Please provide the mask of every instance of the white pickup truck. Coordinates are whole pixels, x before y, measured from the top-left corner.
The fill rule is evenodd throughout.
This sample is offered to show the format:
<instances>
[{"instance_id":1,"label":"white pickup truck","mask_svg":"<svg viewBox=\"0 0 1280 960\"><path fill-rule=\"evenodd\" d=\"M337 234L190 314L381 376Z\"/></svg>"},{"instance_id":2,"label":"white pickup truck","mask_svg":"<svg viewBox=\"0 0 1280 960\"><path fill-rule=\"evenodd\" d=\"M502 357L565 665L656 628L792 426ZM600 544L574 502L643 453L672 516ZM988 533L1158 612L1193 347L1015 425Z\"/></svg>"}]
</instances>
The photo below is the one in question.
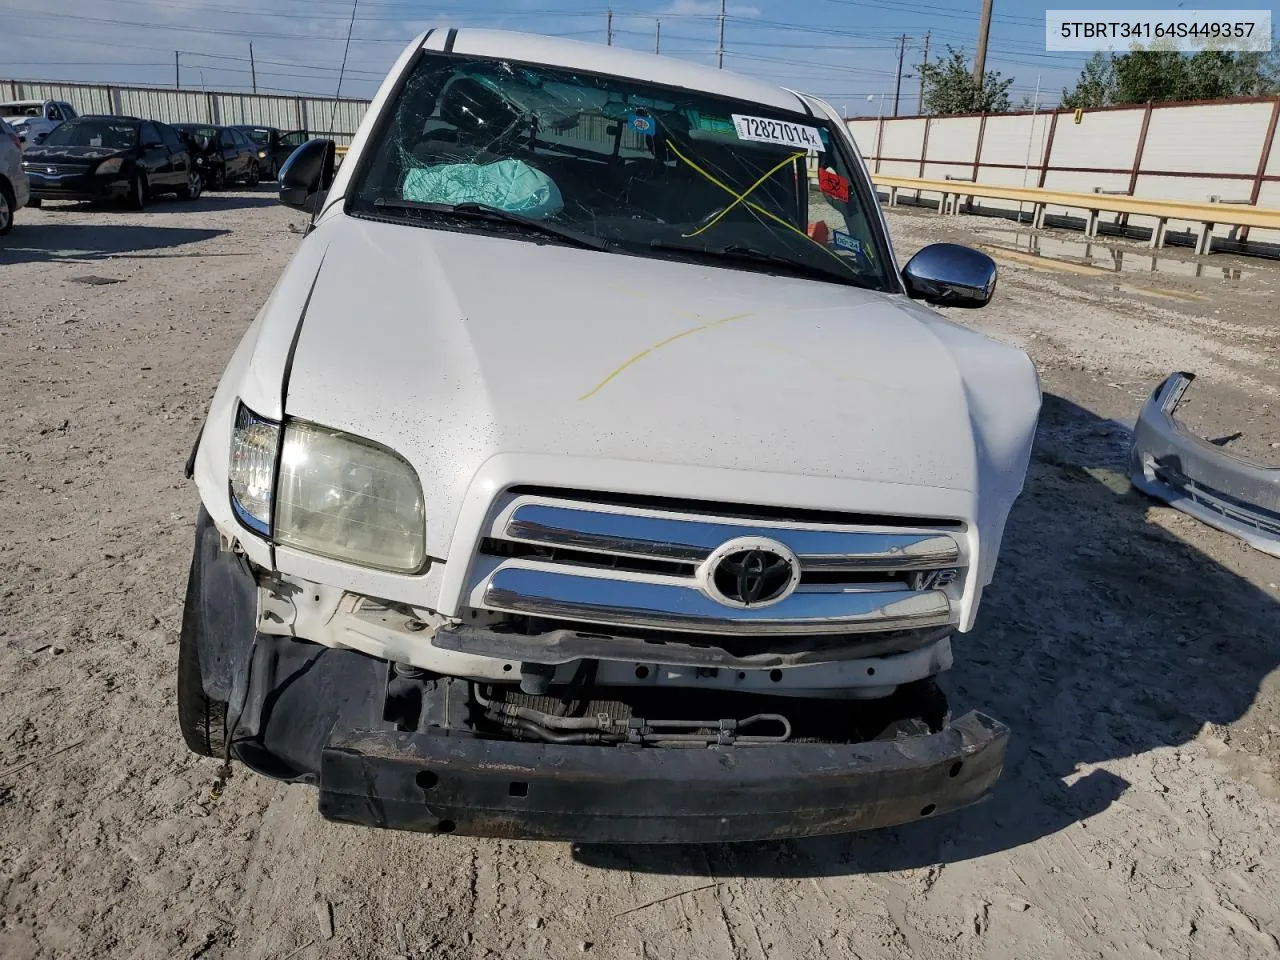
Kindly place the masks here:
<instances>
[{"instance_id":1,"label":"white pickup truck","mask_svg":"<svg viewBox=\"0 0 1280 960\"><path fill-rule=\"evenodd\" d=\"M36 145L63 121L74 119L79 115L69 103L53 100L20 100L0 103L0 119L4 119L15 131L24 146Z\"/></svg>"},{"instance_id":2,"label":"white pickup truck","mask_svg":"<svg viewBox=\"0 0 1280 960\"><path fill-rule=\"evenodd\" d=\"M872 183L844 123L823 101L693 63L578 42L467 28L434 30L412 41L377 94L339 169L332 141L305 142L281 171L281 200L312 212L312 227L226 368L188 466L202 501L179 646L179 725L190 748L278 779L318 785L321 814L337 821L434 832L604 842L736 841L842 832L936 815L979 800L999 777L1009 730L976 711L954 719L934 678L952 664L952 634L968 632L994 569L1007 515L1024 482L1041 394L1028 357L943 318L919 301L973 308L990 300L997 272L987 256L957 245L928 246L899 270Z\"/></svg>"}]
</instances>

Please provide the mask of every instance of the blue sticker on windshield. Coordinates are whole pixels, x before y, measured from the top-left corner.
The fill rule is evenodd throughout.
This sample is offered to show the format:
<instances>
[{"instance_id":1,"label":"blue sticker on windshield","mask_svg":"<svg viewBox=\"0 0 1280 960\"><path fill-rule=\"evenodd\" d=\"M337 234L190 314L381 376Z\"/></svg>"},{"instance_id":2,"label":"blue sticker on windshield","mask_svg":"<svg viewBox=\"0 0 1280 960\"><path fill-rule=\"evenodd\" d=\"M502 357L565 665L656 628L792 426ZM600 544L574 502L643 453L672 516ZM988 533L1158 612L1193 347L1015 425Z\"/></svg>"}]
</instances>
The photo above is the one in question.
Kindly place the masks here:
<instances>
[{"instance_id":1,"label":"blue sticker on windshield","mask_svg":"<svg viewBox=\"0 0 1280 960\"><path fill-rule=\"evenodd\" d=\"M847 233L837 230L833 234L833 243L836 248L846 250L858 254L862 254L862 245L860 240Z\"/></svg>"},{"instance_id":2,"label":"blue sticker on windshield","mask_svg":"<svg viewBox=\"0 0 1280 960\"><path fill-rule=\"evenodd\" d=\"M644 136L653 136L655 131L655 121L651 117L635 113L629 113L627 118L629 127Z\"/></svg>"}]
</instances>

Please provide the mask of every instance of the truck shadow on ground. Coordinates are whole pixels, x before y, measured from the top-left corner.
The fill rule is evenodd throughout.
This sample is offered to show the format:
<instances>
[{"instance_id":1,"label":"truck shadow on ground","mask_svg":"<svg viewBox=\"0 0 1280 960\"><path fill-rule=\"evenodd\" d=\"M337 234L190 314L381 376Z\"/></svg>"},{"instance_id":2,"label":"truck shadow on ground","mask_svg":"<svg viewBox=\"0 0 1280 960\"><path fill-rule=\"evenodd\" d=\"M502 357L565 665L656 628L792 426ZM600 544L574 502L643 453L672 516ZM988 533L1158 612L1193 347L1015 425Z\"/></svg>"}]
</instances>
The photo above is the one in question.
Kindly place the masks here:
<instances>
[{"instance_id":1,"label":"truck shadow on ground","mask_svg":"<svg viewBox=\"0 0 1280 960\"><path fill-rule=\"evenodd\" d=\"M0 244L0 265L36 262L67 262L103 260L142 252L159 250L191 244L221 236L230 232L224 229L173 227L114 223L108 218L99 223L85 224L59 224L55 223L21 224Z\"/></svg>"},{"instance_id":2,"label":"truck shadow on ground","mask_svg":"<svg viewBox=\"0 0 1280 960\"><path fill-rule=\"evenodd\" d=\"M964 811L898 828L806 841L690 847L632 847L576 846L574 859L595 867L679 875L793 877L885 872L962 861L1028 844L1104 811L1130 787L1125 779L1096 765L1191 741L1206 723L1231 724L1250 710L1262 681L1280 665L1280 639L1274 626L1280 606L1275 599L1146 518L1154 502L1133 491L1126 478L1128 432L1058 397L1046 396L1028 485L1010 520L999 565L973 634L958 637L949 687L957 714L975 706L1008 723L1013 732L1003 776L989 800Z\"/></svg>"}]
</instances>

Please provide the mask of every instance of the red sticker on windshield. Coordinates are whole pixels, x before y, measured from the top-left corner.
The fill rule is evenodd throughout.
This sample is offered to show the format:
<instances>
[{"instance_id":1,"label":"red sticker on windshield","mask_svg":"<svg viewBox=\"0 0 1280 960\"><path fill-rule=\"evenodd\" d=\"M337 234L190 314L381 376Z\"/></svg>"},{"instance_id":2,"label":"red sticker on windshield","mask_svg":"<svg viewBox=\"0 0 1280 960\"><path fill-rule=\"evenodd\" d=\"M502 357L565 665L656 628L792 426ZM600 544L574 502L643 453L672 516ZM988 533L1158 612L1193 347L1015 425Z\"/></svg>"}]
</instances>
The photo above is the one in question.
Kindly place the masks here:
<instances>
[{"instance_id":1,"label":"red sticker on windshield","mask_svg":"<svg viewBox=\"0 0 1280 960\"><path fill-rule=\"evenodd\" d=\"M819 169L819 184L821 191L825 194L843 202L847 202L849 198L849 180L831 171Z\"/></svg>"}]
</instances>

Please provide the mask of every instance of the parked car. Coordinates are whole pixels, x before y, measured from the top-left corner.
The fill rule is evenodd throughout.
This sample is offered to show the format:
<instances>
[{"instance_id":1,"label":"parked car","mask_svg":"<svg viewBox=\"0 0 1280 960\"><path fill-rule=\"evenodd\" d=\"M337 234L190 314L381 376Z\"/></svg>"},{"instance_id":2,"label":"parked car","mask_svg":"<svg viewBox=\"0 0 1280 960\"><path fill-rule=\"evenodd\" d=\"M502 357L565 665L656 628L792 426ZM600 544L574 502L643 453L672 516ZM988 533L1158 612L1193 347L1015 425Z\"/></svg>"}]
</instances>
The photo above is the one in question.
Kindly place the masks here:
<instances>
[{"instance_id":1,"label":"parked car","mask_svg":"<svg viewBox=\"0 0 1280 960\"><path fill-rule=\"evenodd\" d=\"M16 212L28 203L29 196L28 180L22 166L22 144L16 132L6 121L0 119L0 236L7 234L13 229Z\"/></svg>"},{"instance_id":2,"label":"parked car","mask_svg":"<svg viewBox=\"0 0 1280 960\"><path fill-rule=\"evenodd\" d=\"M138 211L154 196L170 192L183 199L196 199L204 186L179 133L168 124L131 117L89 115L66 121L46 136L41 145L25 149L22 163L30 182L33 207L47 200L120 200Z\"/></svg>"},{"instance_id":3,"label":"parked car","mask_svg":"<svg viewBox=\"0 0 1280 960\"><path fill-rule=\"evenodd\" d=\"M299 130L283 132L273 127L246 125L238 125L233 128L244 134L257 148L263 179L275 180L288 157L309 137L305 130Z\"/></svg>"},{"instance_id":4,"label":"parked car","mask_svg":"<svg viewBox=\"0 0 1280 960\"><path fill-rule=\"evenodd\" d=\"M260 165L257 148L244 134L230 127L202 124L184 123L176 125L186 136L206 183L210 189L221 189L234 182L256 185L260 178Z\"/></svg>"},{"instance_id":5,"label":"parked car","mask_svg":"<svg viewBox=\"0 0 1280 960\"><path fill-rule=\"evenodd\" d=\"M28 145L37 143L60 123L66 120L74 119L78 114L70 104L63 101L51 100L21 100L0 103L0 117L12 126L23 144Z\"/></svg>"},{"instance_id":6,"label":"parked car","mask_svg":"<svg viewBox=\"0 0 1280 960\"><path fill-rule=\"evenodd\" d=\"M952 636L969 631L994 570L1007 515L1024 482L1041 399L1036 371L1025 353L944 318L919 302L978 308L994 294L997 267L984 253L949 243L926 246L899 270L871 180L844 122L826 102L692 62L563 40L463 27L419 36L380 89L339 170L332 140L306 142L281 170L281 201L313 212L313 224L223 374L188 465L201 499L177 665L178 723L189 747L279 779L318 785L320 813L335 821L437 832L598 842L734 841L833 833L927 818L977 801L1000 776L1009 728L975 711L954 719L935 677L952 664Z\"/></svg>"}]
</instances>

